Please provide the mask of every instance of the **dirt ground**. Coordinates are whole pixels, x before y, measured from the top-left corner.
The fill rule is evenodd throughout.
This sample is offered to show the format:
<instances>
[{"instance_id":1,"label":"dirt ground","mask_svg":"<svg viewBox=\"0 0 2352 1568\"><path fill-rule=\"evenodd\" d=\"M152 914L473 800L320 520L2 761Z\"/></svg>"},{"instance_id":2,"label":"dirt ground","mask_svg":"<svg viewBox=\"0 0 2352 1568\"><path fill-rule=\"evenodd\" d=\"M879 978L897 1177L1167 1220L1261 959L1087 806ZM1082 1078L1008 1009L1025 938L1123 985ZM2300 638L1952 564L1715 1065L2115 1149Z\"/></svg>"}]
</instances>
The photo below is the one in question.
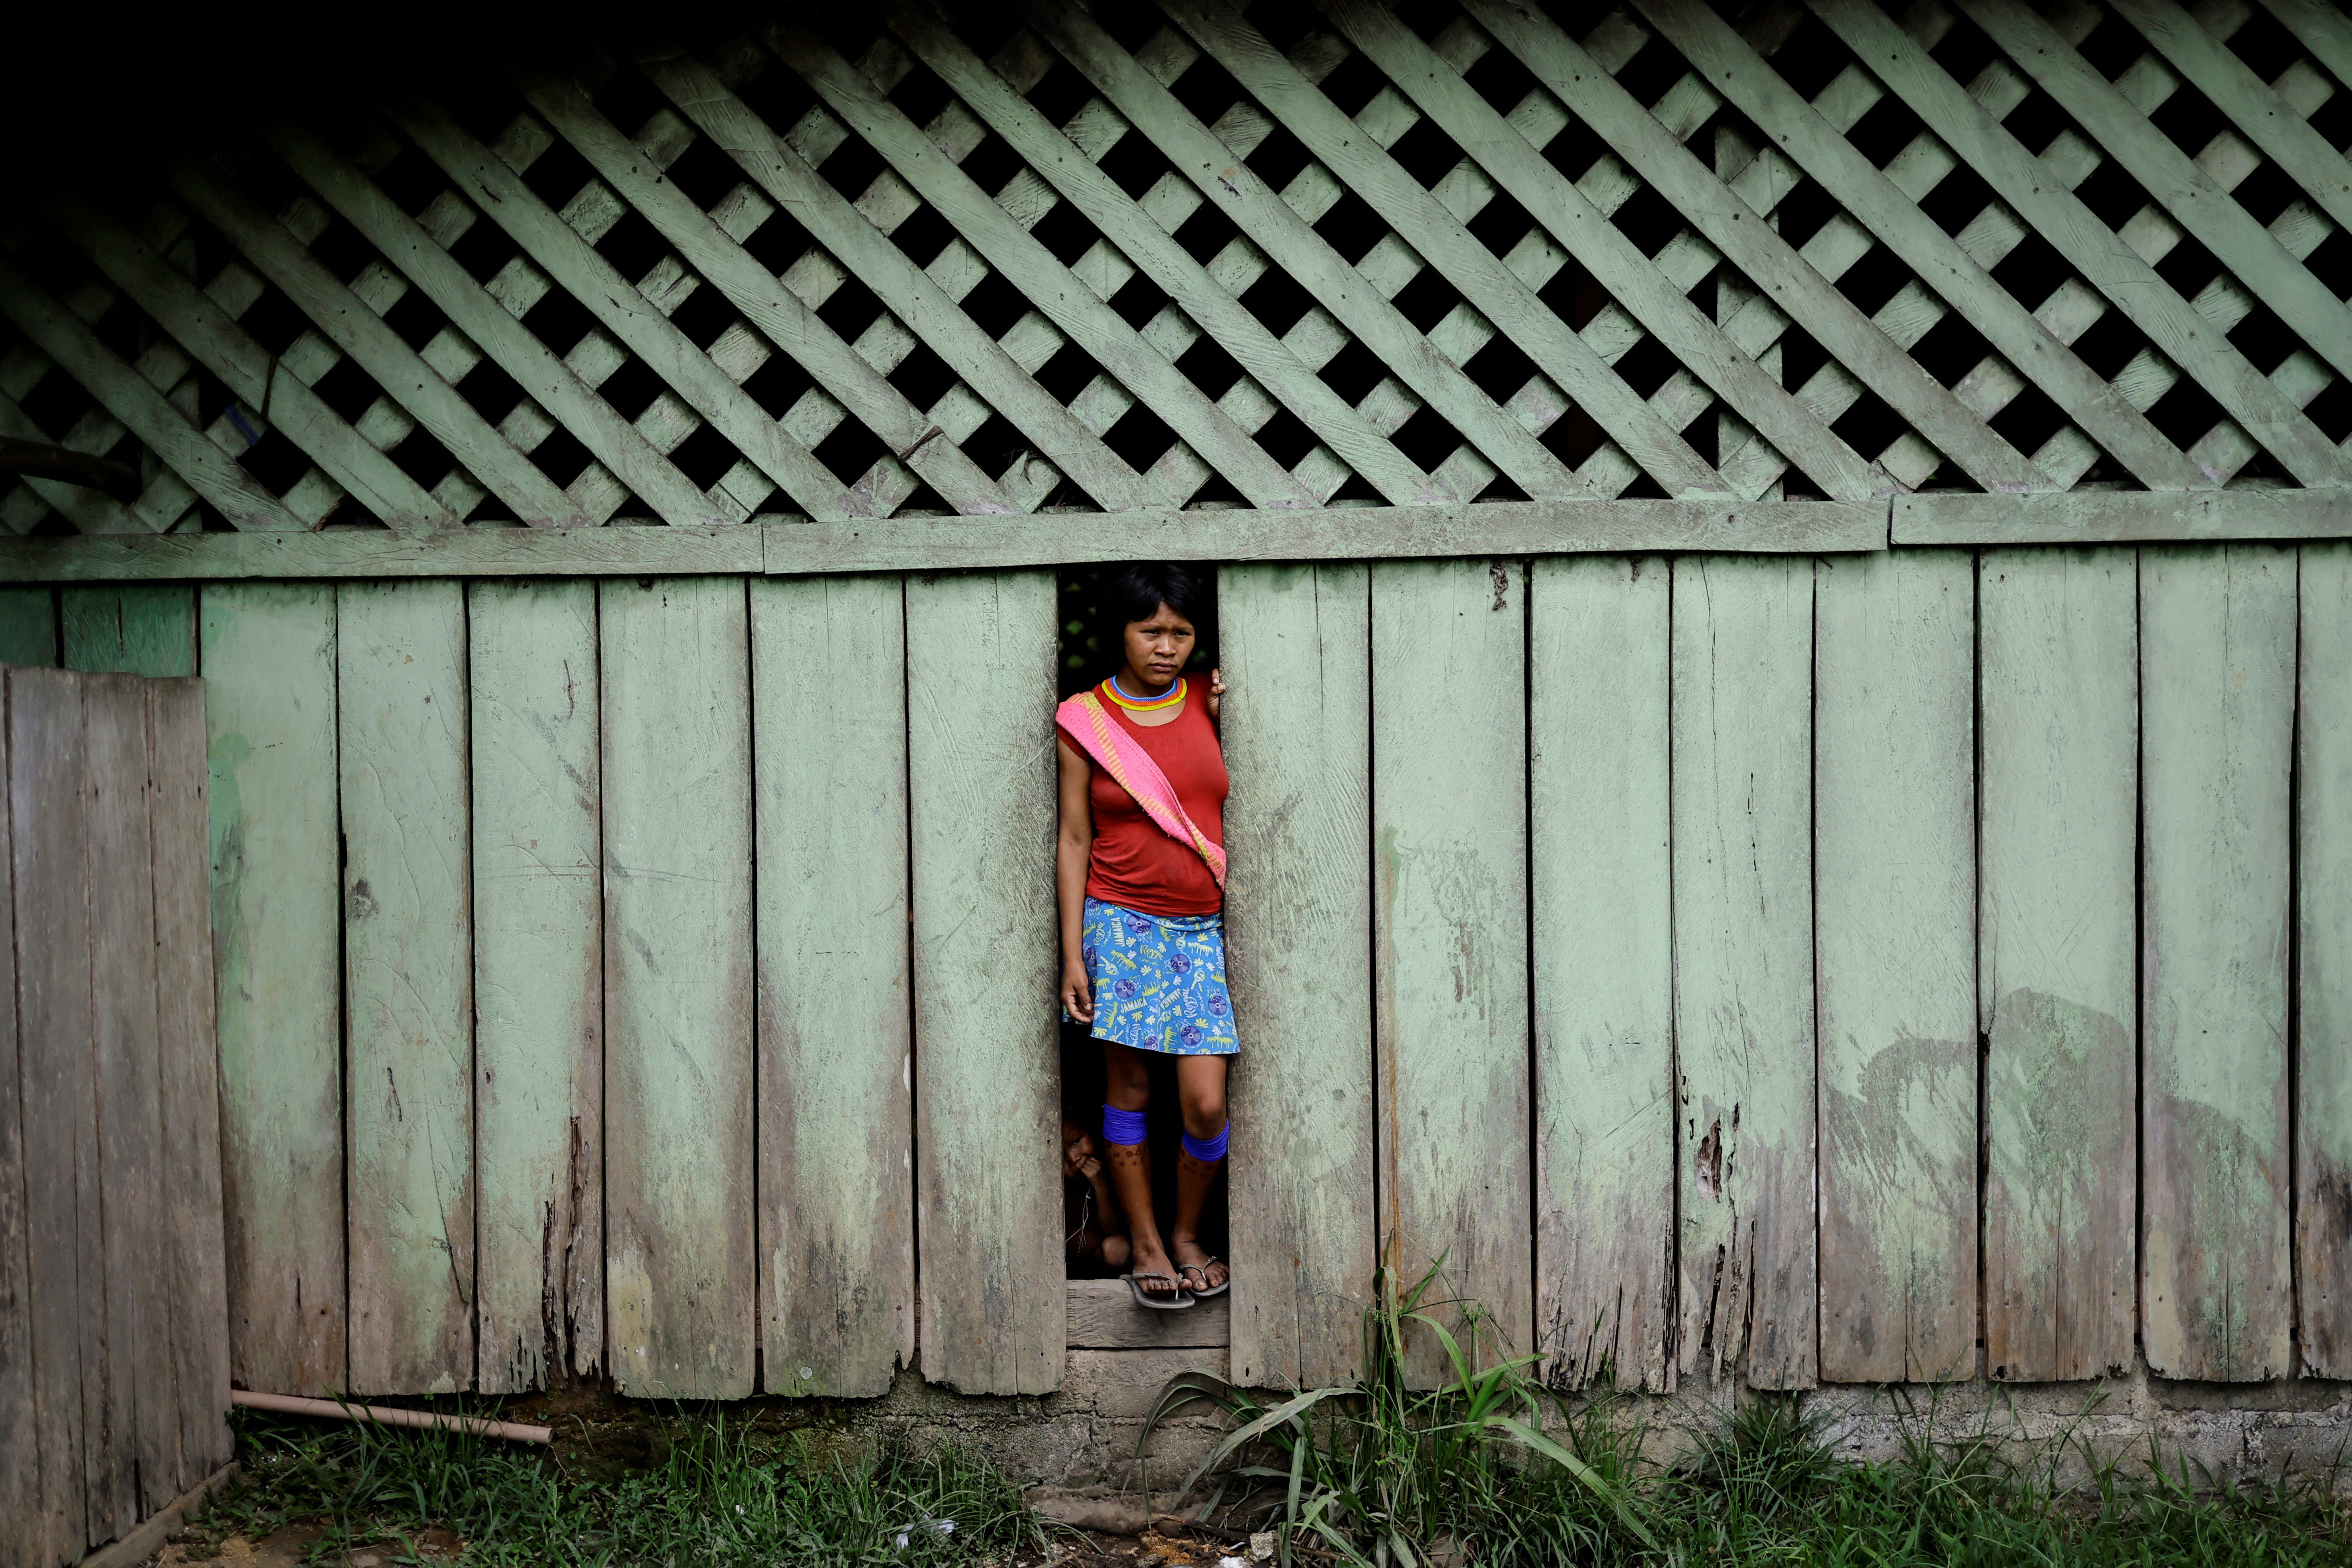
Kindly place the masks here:
<instances>
[{"instance_id":1,"label":"dirt ground","mask_svg":"<svg viewBox=\"0 0 2352 1568\"><path fill-rule=\"evenodd\" d=\"M256 1541L236 1533L215 1540L210 1531L184 1531L147 1562L147 1568L388 1568L417 1559L428 1563L457 1563L467 1542L450 1531L436 1528L407 1543L384 1542L341 1556L311 1556L327 1526L321 1521L292 1525ZM1087 1532L1077 1539L1063 1539L1042 1555L1023 1554L1006 1561L1000 1568L1255 1568L1273 1560L1272 1536L1250 1539L1171 1523L1166 1531L1150 1529L1139 1537Z\"/></svg>"}]
</instances>

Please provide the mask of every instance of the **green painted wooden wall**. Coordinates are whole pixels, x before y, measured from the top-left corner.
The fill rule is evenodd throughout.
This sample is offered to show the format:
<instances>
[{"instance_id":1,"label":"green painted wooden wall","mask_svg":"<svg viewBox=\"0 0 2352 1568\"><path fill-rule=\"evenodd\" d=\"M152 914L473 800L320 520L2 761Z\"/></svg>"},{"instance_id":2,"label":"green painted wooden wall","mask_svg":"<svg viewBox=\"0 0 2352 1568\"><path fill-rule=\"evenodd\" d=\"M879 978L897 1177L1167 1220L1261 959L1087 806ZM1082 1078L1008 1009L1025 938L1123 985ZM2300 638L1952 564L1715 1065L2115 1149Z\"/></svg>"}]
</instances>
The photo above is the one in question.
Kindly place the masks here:
<instances>
[{"instance_id":1,"label":"green painted wooden wall","mask_svg":"<svg viewBox=\"0 0 2352 1568\"><path fill-rule=\"evenodd\" d=\"M1541 1349L1556 1382L1663 1389L1696 1375L1785 1389L1826 1382L2084 1379L2130 1366L2222 1382L2352 1373L2347 816L2352 760L2352 553L2326 545L1902 552L1845 558L1568 557L1232 567L1222 575L1234 982L1245 1047L1234 1079L1234 1371L1268 1386L1346 1376L1374 1266L1440 1267L1504 1347ZM84 587L0 595L0 643L26 662L205 676L234 1373L247 1385L299 1392L509 1391L595 1371L646 1395L876 1394L907 1364L965 1392L1042 1394L1060 1380L1065 1313L1053 1195L1051 575L1014 572L938 576ZM32 1130L75 1158L70 1119Z\"/></svg>"}]
</instances>

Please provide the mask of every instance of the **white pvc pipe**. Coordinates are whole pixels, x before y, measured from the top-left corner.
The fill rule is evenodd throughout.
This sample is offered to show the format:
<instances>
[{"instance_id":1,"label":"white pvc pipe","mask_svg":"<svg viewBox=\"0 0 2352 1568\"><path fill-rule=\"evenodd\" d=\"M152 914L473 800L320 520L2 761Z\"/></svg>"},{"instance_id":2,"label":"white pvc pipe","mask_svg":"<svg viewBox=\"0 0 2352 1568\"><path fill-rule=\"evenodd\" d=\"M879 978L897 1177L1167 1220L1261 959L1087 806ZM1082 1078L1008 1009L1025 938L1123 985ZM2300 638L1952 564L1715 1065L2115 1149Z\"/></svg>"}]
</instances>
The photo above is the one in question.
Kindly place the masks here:
<instances>
[{"instance_id":1,"label":"white pvc pipe","mask_svg":"<svg viewBox=\"0 0 2352 1568\"><path fill-rule=\"evenodd\" d=\"M454 1430L509 1440L546 1445L551 1443L551 1427L499 1421L471 1416L351 1404L338 1401L232 1389L231 1404L277 1413L376 1423L382 1426Z\"/></svg>"}]
</instances>

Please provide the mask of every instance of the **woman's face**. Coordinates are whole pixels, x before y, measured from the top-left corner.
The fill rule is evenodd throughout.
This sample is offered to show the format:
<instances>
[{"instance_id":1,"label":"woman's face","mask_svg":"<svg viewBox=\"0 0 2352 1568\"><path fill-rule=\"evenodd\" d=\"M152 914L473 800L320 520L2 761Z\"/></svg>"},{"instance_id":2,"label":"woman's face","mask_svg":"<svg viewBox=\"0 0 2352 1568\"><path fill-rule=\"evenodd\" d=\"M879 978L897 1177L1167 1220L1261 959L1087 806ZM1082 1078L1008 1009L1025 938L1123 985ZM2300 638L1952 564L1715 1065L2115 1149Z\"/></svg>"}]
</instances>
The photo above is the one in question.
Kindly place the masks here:
<instances>
[{"instance_id":1,"label":"woman's face","mask_svg":"<svg viewBox=\"0 0 2352 1568\"><path fill-rule=\"evenodd\" d=\"M1127 624L1124 635L1125 659L1129 671L1146 684L1157 688L1171 684L1191 658L1196 641L1195 630L1190 620L1162 605L1147 619Z\"/></svg>"}]
</instances>

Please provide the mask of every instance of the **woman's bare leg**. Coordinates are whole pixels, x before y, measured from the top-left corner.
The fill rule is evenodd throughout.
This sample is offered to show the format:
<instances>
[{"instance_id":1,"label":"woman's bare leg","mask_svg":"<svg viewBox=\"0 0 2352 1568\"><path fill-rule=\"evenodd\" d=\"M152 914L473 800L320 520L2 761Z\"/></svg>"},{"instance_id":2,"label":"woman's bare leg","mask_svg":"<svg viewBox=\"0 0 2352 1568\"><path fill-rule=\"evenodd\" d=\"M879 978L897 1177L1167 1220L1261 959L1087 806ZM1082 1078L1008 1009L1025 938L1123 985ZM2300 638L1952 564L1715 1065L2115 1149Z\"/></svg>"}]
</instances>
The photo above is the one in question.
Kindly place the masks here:
<instances>
[{"instance_id":1,"label":"woman's bare leg","mask_svg":"<svg viewBox=\"0 0 2352 1568\"><path fill-rule=\"evenodd\" d=\"M1131 1271L1139 1276L1152 1274L1173 1276L1175 1271L1159 1233L1153 1207L1147 1144L1124 1145L1106 1140L1106 1161L1113 1187L1127 1218L1131 1251ZM1120 1110L1143 1111L1150 1100L1150 1055L1129 1046L1105 1041L1106 1102ZM1167 1280L1139 1279L1147 1295L1172 1295L1179 1288Z\"/></svg>"},{"instance_id":2,"label":"woman's bare leg","mask_svg":"<svg viewBox=\"0 0 2352 1568\"><path fill-rule=\"evenodd\" d=\"M1206 1289L1213 1289L1228 1280L1230 1271L1223 1262L1212 1263L1199 1238L1201 1216L1222 1163L1202 1162L1181 1148L1178 1156L1176 1211L1168 1249L1180 1268L1201 1268ZM1191 1056L1180 1058L1177 1064L1179 1095L1185 1131L1197 1141L1212 1140L1228 1125L1225 1095L1228 1058L1222 1056Z\"/></svg>"}]
</instances>

